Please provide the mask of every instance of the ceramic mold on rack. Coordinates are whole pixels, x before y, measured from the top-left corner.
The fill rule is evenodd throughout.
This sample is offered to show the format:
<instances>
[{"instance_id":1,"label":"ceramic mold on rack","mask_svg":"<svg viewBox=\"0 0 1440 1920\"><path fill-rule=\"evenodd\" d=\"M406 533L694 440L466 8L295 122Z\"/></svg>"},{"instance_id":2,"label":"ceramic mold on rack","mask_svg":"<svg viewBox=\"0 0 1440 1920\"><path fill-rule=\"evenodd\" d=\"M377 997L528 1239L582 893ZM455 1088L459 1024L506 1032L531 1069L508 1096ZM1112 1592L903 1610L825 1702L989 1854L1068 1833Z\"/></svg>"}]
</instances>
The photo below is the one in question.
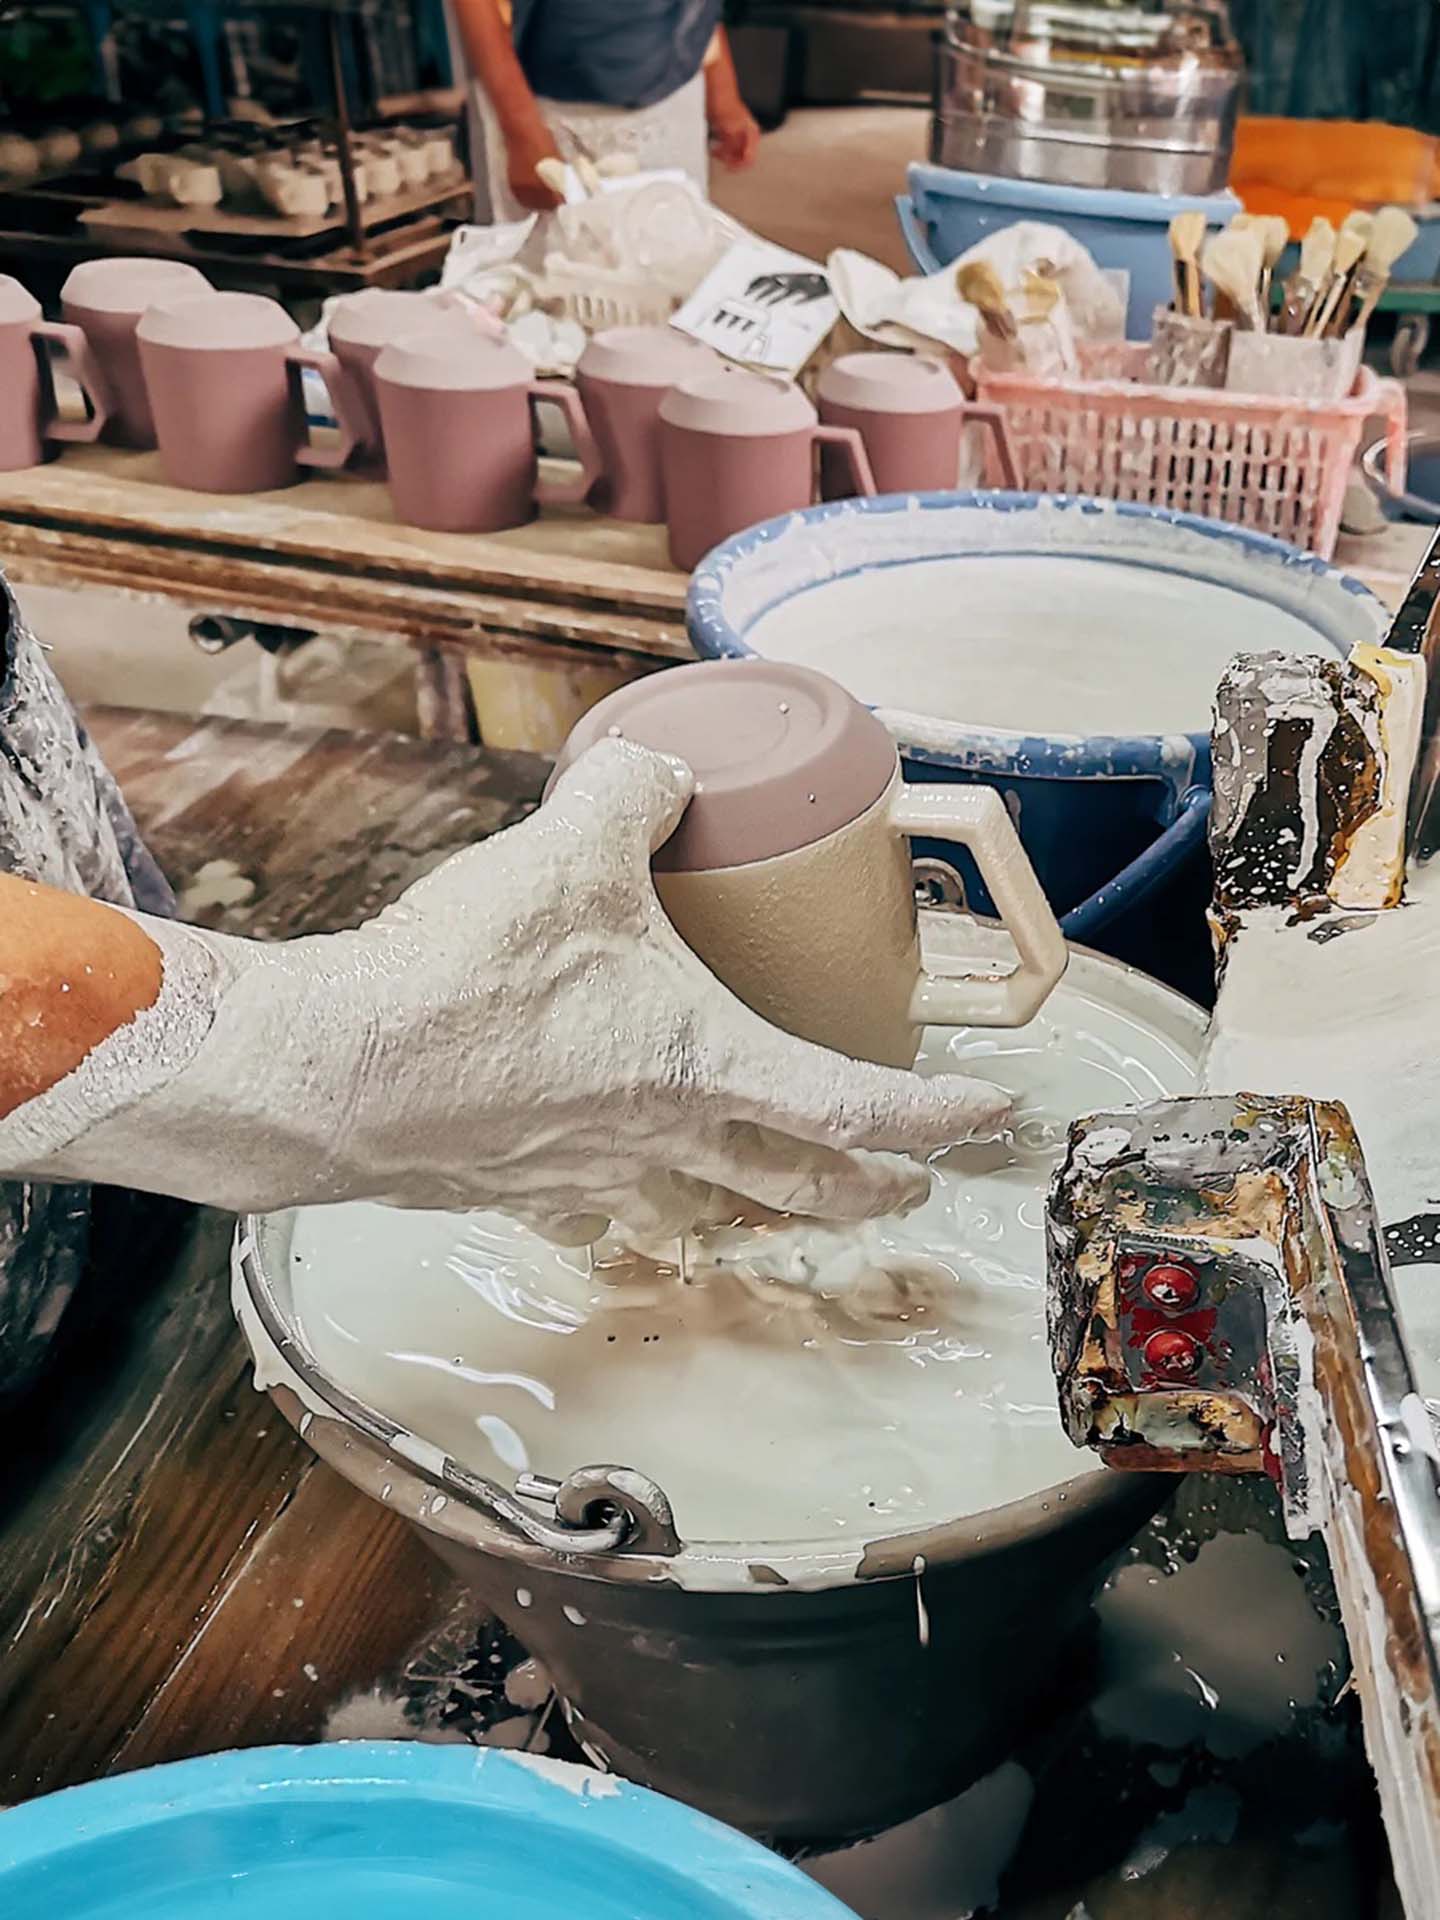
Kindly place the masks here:
<instances>
[{"instance_id":1,"label":"ceramic mold on rack","mask_svg":"<svg viewBox=\"0 0 1440 1920\"><path fill-rule=\"evenodd\" d=\"M1436 560L1427 556L1384 648L1358 647L1349 665L1242 657L1221 685L1216 721L1215 926L1224 972L1198 1097L1077 1121L1049 1203L1050 1328L1063 1415L1072 1439L1121 1469L1268 1473L1282 1488L1291 1535L1321 1534L1331 1557L1400 1891L1411 1920L1430 1915L1440 1869L1440 1332L1436 1141L1440 1134L1440 1028L1432 989L1440 956L1440 872L1426 869L1436 841ZM1236 1090L1311 1087L1326 1099Z\"/></svg>"}]
</instances>

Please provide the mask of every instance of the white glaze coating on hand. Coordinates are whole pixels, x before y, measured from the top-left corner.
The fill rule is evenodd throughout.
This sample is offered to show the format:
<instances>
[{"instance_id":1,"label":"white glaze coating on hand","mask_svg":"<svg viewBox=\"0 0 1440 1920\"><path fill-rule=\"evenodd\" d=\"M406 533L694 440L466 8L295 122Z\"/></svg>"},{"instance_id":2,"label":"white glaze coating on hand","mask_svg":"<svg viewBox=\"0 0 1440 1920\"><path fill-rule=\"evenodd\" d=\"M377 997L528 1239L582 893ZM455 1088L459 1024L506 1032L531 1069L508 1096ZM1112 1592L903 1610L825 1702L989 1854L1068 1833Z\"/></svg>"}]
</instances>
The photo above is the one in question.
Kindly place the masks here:
<instances>
[{"instance_id":1,"label":"white glaze coating on hand","mask_svg":"<svg viewBox=\"0 0 1440 1920\"><path fill-rule=\"evenodd\" d=\"M603 741L576 764L532 819L447 862L361 930L267 946L198 931L155 931L166 957L166 986L147 1035L166 1077L136 1077L136 1022L98 1047L73 1079L0 1124L0 1166L40 1177L141 1186L240 1210L368 1197L403 1206L500 1209L564 1240L593 1240L613 1218L644 1234L673 1233L733 1213L736 1194L773 1208L855 1219L913 1205L928 1190L925 1169L899 1157L993 1126L1009 1104L992 1086L955 1076L928 1080L831 1055L772 1029L724 990L675 934L654 893L649 858L677 821L692 791L688 771L627 742ZM207 1033L194 1016L195 953L213 961L213 1011ZM187 990L174 986L182 958Z\"/></svg>"}]
</instances>

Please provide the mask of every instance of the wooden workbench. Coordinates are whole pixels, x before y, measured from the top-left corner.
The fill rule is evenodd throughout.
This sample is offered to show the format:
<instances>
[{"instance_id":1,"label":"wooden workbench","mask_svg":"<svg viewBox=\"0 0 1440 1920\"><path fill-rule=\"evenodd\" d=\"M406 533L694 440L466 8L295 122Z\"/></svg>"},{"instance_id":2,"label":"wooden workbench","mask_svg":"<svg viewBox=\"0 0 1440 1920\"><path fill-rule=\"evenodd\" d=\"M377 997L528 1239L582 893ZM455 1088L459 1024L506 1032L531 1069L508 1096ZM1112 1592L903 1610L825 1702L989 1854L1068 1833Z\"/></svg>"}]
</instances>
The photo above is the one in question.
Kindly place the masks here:
<instances>
[{"instance_id":1,"label":"wooden workbench","mask_svg":"<svg viewBox=\"0 0 1440 1920\"><path fill-rule=\"evenodd\" d=\"M475 1738L495 1709L496 1634L403 1523L319 1464L266 1398L257 1395L229 1305L228 1218L99 1193L92 1268L64 1326L48 1389L0 1427L0 1804L107 1773L229 1746L360 1732ZM1016 1760L962 1801L858 1853L843 1888L865 1920L948 1920L981 1859L1017 1851L1001 1882L998 1920L1395 1920L1352 1698L1335 1702L1338 1675L1290 1726L1251 1728L1243 1686L1215 1705L1230 1744L1174 1736L1165 1720L1196 1715L1210 1658L1189 1627L1149 1612L1143 1594L1183 1571L1227 1539L1247 1566L1260 1534L1282 1537L1268 1487L1195 1480L1137 1544L1121 1603L1102 1615L1098 1658L1077 1663L1046 1724L1024 1731ZM537 760L390 738L287 732L242 722L102 710L88 717L156 852L197 919L265 939L353 924L396 895L437 858L522 816L538 795L546 767ZM1253 1596L1234 1582L1202 1603L1200 1629L1211 1645L1245 1627ZM1096 1708L1104 1698L1155 1732L1154 1742L1119 1738ZM209 866L209 894L253 891L235 906L195 910L197 876ZM948 1906L914 1894L911 1874L954 1893ZM856 1725L864 1727L865 1676L856 1674ZM551 1751L564 1751L558 1714L549 1716ZM1277 1544L1283 1588L1295 1556Z\"/></svg>"},{"instance_id":2,"label":"wooden workbench","mask_svg":"<svg viewBox=\"0 0 1440 1920\"><path fill-rule=\"evenodd\" d=\"M247 496L204 495L166 485L157 455L98 446L67 448L62 458L36 469L0 473L0 563L16 584L101 588L176 602L191 613L408 644L417 650L422 731L434 739L472 738L466 666L474 668L475 694L484 705L483 675L501 661L536 690L534 706L555 715L536 747L556 747L580 709L621 679L693 656L684 632L685 577L667 564L664 529L603 519L584 510L549 512L526 527L486 536L429 533L397 523L384 484L349 474L311 476L293 488Z\"/></svg>"}]
</instances>

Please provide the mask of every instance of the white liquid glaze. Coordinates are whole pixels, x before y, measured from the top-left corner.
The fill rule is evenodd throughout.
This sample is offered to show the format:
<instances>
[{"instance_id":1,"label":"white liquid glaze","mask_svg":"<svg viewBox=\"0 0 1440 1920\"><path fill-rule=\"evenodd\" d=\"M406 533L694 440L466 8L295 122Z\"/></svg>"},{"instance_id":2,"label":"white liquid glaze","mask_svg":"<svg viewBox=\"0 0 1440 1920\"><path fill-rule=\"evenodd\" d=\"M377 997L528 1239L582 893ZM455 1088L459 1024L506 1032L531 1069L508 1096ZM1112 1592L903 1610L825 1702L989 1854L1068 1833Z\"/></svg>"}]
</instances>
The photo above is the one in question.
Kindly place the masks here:
<instances>
[{"instance_id":1,"label":"white liquid glaze","mask_svg":"<svg viewBox=\"0 0 1440 1920\"><path fill-rule=\"evenodd\" d=\"M1203 733L1209 725L1215 685L1236 651L1315 651L1316 632L1290 612L1221 584L1118 560L1027 554L979 554L872 569L823 582L775 605L747 631L747 642L760 656L824 670L867 704L996 729L1063 734Z\"/></svg>"},{"instance_id":2,"label":"white liquid glaze","mask_svg":"<svg viewBox=\"0 0 1440 1920\"><path fill-rule=\"evenodd\" d=\"M509 1486L522 1468L561 1477L584 1463L624 1463L654 1477L671 1496L680 1533L691 1542L825 1542L836 1551L994 1506L1096 1470L1060 1433L1044 1329L1043 1194L1069 1119L1087 1110L1190 1089L1201 1017L1152 984L1081 958L1038 1020L1019 1032L929 1032L920 1065L968 1068L1006 1085L1019 1100L1007 1141L953 1149L937 1158L932 1198L911 1217L874 1222L855 1234L790 1226L772 1235L731 1232L690 1250L689 1279L614 1245L597 1249L593 1276L585 1252L559 1251L498 1215L416 1214L363 1205L309 1210L297 1216L290 1261L298 1328L328 1375L460 1462Z\"/></svg>"}]
</instances>

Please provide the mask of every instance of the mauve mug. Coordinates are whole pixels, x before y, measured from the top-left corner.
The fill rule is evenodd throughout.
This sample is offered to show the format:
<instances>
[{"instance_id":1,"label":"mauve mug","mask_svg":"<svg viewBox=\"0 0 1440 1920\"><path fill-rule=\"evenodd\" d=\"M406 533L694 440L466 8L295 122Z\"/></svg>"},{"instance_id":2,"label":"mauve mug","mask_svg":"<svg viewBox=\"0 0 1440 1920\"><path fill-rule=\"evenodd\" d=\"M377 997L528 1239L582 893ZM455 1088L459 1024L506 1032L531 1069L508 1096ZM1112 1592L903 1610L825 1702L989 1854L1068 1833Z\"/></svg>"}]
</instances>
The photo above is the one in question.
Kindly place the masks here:
<instances>
[{"instance_id":1,"label":"mauve mug","mask_svg":"<svg viewBox=\"0 0 1440 1920\"><path fill-rule=\"evenodd\" d=\"M712 547L751 524L811 505L815 496L815 447L835 447L848 466L851 494L872 495L876 488L860 434L851 427L821 425L811 404L798 387L735 368L688 378L666 394L660 408L662 470L670 555L673 564L689 572Z\"/></svg>"},{"instance_id":2,"label":"mauve mug","mask_svg":"<svg viewBox=\"0 0 1440 1920\"><path fill-rule=\"evenodd\" d=\"M924 1025L1019 1026L1029 1022L1063 973L1068 957L1062 936L998 791L975 784L912 785L902 781L896 745L881 721L829 678L798 665L747 659L703 663L645 677L606 697L579 722L559 756L557 772L602 738L613 734L680 757L696 775L696 790L678 827L653 858L655 889L677 931L717 977L753 1010L795 1035L858 1058L898 1067L913 1066ZM1017 966L1003 973L987 962L973 975L931 974L921 961L910 834L963 844L977 862L1016 949Z\"/></svg>"},{"instance_id":3,"label":"mauve mug","mask_svg":"<svg viewBox=\"0 0 1440 1920\"><path fill-rule=\"evenodd\" d=\"M896 353L859 352L838 357L823 370L816 389L817 412L824 423L854 428L862 435L879 493L954 489L958 483L961 438L965 412L964 398L949 370L937 362ZM846 478L832 452L822 454L822 490L827 498L843 497Z\"/></svg>"},{"instance_id":4,"label":"mauve mug","mask_svg":"<svg viewBox=\"0 0 1440 1920\"><path fill-rule=\"evenodd\" d=\"M468 321L460 320L386 346L375 363L374 374L393 505L401 521L430 530L489 533L526 524L541 506L583 503L600 472L598 455L577 391L565 382L537 379L529 362L512 345L481 339ZM562 408L580 463L580 476L540 482L533 408L546 400Z\"/></svg>"},{"instance_id":5,"label":"mauve mug","mask_svg":"<svg viewBox=\"0 0 1440 1920\"><path fill-rule=\"evenodd\" d=\"M111 404L108 386L81 330L74 325L45 321L40 304L18 280L0 274L0 470L17 470L39 465L45 457L47 442L80 442L96 440L105 425ZM48 350L49 343L61 347L86 397L88 417L71 421L60 417Z\"/></svg>"},{"instance_id":6,"label":"mauve mug","mask_svg":"<svg viewBox=\"0 0 1440 1920\"><path fill-rule=\"evenodd\" d=\"M374 374L375 363L386 346L458 319L470 323L480 338L505 339L504 326L491 314L451 293L378 288L366 288L338 299L330 314L327 333L332 352L350 375L366 414L365 431L354 462L374 472L384 472L384 446Z\"/></svg>"},{"instance_id":7,"label":"mauve mug","mask_svg":"<svg viewBox=\"0 0 1440 1920\"><path fill-rule=\"evenodd\" d=\"M81 328L108 384L113 406L102 437L111 442L136 449L154 448L155 432L135 334L142 315L155 303L206 296L213 290L201 271L185 262L143 257L109 256L82 262L71 271L61 290L63 320Z\"/></svg>"},{"instance_id":8,"label":"mauve mug","mask_svg":"<svg viewBox=\"0 0 1440 1920\"><path fill-rule=\"evenodd\" d=\"M152 306L138 324L137 339L163 467L171 484L208 493L251 493L283 488L298 481L304 468L340 468L362 438L364 414L347 374L333 355L303 347L297 326L279 303L252 293L212 292L204 296ZM325 381L340 429L333 446L309 445L301 373L314 368Z\"/></svg>"},{"instance_id":9,"label":"mauve mug","mask_svg":"<svg viewBox=\"0 0 1440 1920\"><path fill-rule=\"evenodd\" d=\"M720 370L721 361L710 349L667 326L614 327L592 336L576 367L576 384L600 453L604 471L590 501L597 511L628 522L659 524L665 519L660 446L660 407L669 388L692 376Z\"/></svg>"}]
</instances>

